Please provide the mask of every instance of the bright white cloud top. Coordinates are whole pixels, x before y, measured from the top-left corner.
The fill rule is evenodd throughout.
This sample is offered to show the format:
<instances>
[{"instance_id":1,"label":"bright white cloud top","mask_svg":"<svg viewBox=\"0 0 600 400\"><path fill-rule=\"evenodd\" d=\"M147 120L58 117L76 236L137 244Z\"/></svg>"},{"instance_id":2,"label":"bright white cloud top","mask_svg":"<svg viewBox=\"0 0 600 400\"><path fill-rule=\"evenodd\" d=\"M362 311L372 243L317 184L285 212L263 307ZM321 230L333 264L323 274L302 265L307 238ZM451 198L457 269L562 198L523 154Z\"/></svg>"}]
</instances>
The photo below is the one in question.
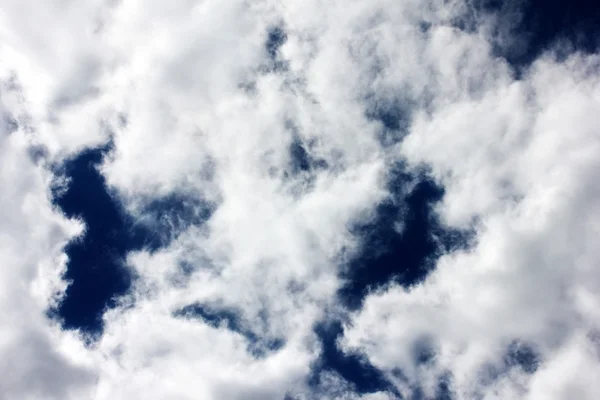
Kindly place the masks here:
<instances>
[{"instance_id":1,"label":"bright white cloud top","mask_svg":"<svg viewBox=\"0 0 600 400\"><path fill-rule=\"evenodd\" d=\"M435 399L444 378L453 399L599 399L600 391L600 179L600 56L552 46L517 74L498 49L512 39L498 34L496 20L461 1L194 1L89 0L84 2L0 0L0 335L0 400L200 399ZM53 189L60 182L56 167L83 151L110 143L100 169L112 194L135 219L150 221L147 211L151 202L175 195L195 200L193 207L211 207L210 217L202 223L176 224L167 244L156 250L131 250L123 261L137 279L118 305L104 313L104 332L95 342L47 317L47 310L59 304L66 291L67 243L85 234L86 221L67 218L53 202ZM361 308L346 310L337 295L348 259L361 250L361 236L352 226L373 218L377 205L389 197L388 177L400 162L411 172L425 170L446 192L434 210L445 227L473 231L470 245L435 257L435 269L421 282L409 287L392 282L368 293ZM314 326L330 319L344 320L344 330L337 343L341 351L365 358L390 382L390 388L366 394L334 372L316 370L323 348ZM227 323L211 324L183 311L200 304L236 314ZM402 126L390 127L372 114L389 109L403 116ZM300 146L315 167L294 166L293 146ZM506 361L509 352L532 355L535 366Z\"/></svg>"}]
</instances>

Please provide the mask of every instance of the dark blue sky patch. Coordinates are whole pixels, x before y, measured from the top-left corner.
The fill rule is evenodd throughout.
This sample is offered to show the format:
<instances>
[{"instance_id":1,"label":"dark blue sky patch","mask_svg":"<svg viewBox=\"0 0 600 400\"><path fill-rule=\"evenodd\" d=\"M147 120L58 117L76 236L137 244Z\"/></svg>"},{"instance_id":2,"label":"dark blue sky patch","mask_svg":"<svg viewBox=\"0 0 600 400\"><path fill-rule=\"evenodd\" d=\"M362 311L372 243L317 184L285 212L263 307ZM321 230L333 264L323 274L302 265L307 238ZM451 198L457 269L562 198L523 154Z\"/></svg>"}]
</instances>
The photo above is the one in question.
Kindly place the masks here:
<instances>
[{"instance_id":1,"label":"dark blue sky patch","mask_svg":"<svg viewBox=\"0 0 600 400\"><path fill-rule=\"evenodd\" d=\"M299 139L295 138L290 145L289 151L290 157L290 161L288 169L283 172L283 180L290 185L289 189L294 196L299 196L313 189L316 182L318 172L329 167L328 163L324 160L317 159L311 155L309 145L300 141Z\"/></svg>"},{"instance_id":2,"label":"dark blue sky patch","mask_svg":"<svg viewBox=\"0 0 600 400\"><path fill-rule=\"evenodd\" d=\"M495 363L489 363L482 367L479 373L479 383L483 391L484 389L494 385L494 383L508 374L511 369L517 368L527 374L533 374L537 369L541 361L538 354L535 349L528 345L519 341L515 340L508 345L505 353L503 359Z\"/></svg>"},{"instance_id":3,"label":"dark blue sky patch","mask_svg":"<svg viewBox=\"0 0 600 400\"><path fill-rule=\"evenodd\" d=\"M275 73L288 71L289 66L289 61L283 59L281 56L280 48L284 45L287 40L287 34L282 26L274 26L267 31L267 35L264 47L268 58L267 63L260 68L265 73Z\"/></svg>"},{"instance_id":4,"label":"dark blue sky patch","mask_svg":"<svg viewBox=\"0 0 600 400\"><path fill-rule=\"evenodd\" d=\"M341 321L328 321L320 323L315 327L315 331L321 341L322 347L322 352L320 357L312 367L308 383L313 387L318 387L320 374L326 371L331 371L338 374L347 381L354 385L357 392L363 394L386 390L394 393L395 389L390 382L388 382L383 373L369 363L365 358L355 354L346 354L338 348L337 343L338 338L344 333Z\"/></svg>"},{"instance_id":5,"label":"dark blue sky patch","mask_svg":"<svg viewBox=\"0 0 600 400\"><path fill-rule=\"evenodd\" d=\"M264 59L257 65L255 70L238 83L238 88L250 97L255 98L258 94L257 81L262 76L273 74L281 74L284 78L281 86L293 91L302 86L302 81L294 78L285 73L289 71L289 60L284 59L281 54L281 47L287 42L287 35L283 25L275 25L268 28L265 33L263 48Z\"/></svg>"},{"instance_id":6,"label":"dark blue sky patch","mask_svg":"<svg viewBox=\"0 0 600 400\"><path fill-rule=\"evenodd\" d=\"M217 309L213 307L206 306L198 303L188 305L174 312L174 316L178 317L193 318L199 318L209 325L218 328L222 327L229 330L239 333L243 331L242 325L238 313L225 308L221 308Z\"/></svg>"},{"instance_id":7,"label":"dark blue sky patch","mask_svg":"<svg viewBox=\"0 0 600 400\"><path fill-rule=\"evenodd\" d=\"M535 373L540 363L540 358L536 351L530 346L524 343L517 341L513 341L509 346L504 358L504 363L508 368L517 367L529 374Z\"/></svg>"},{"instance_id":8,"label":"dark blue sky patch","mask_svg":"<svg viewBox=\"0 0 600 400\"><path fill-rule=\"evenodd\" d=\"M411 384L405 374L399 369L394 369L391 373L393 377L403 384L409 387L411 392L408 399L413 400L450 400L454 399L452 384L452 374L449 372L442 372L437 378L437 386L435 392L434 397L426 396L425 392L419 382Z\"/></svg>"},{"instance_id":9,"label":"dark blue sky patch","mask_svg":"<svg viewBox=\"0 0 600 400\"><path fill-rule=\"evenodd\" d=\"M311 167L309 156L303 144L300 140L296 139L291 143L290 148L290 167L292 174L297 174L303 172L309 172Z\"/></svg>"},{"instance_id":10,"label":"dark blue sky patch","mask_svg":"<svg viewBox=\"0 0 600 400\"><path fill-rule=\"evenodd\" d=\"M190 195L174 194L170 195L150 201L142 207L140 212L142 216L136 223L137 226L143 226L147 229L153 231L160 240L159 247L167 244L177 237L180 233L192 226L197 226L202 224L208 220L214 211L214 205L206 202L199 197L194 197ZM144 234L144 229L140 233Z\"/></svg>"},{"instance_id":11,"label":"dark blue sky patch","mask_svg":"<svg viewBox=\"0 0 600 400\"><path fill-rule=\"evenodd\" d=\"M176 227L166 226L150 227L146 224L136 221L123 210L118 200L108 190L104 179L97 168L103 157L111 148L110 144L101 148L86 150L73 159L66 162L57 173L62 172L69 180L66 190L54 192L54 202L68 218L80 218L86 223L86 230L83 236L69 243L65 248L69 260L64 278L70 282L63 299L56 309L49 310L49 315L60 319L65 329L79 329L95 337L102 332L102 316L105 309L114 307L119 296L127 292L134 278L131 272L123 263L128 252L145 248L154 251L169 242L175 229L182 229L181 222L176 222ZM150 204L148 211L159 215L171 215L170 221L180 221L175 217L179 212L183 213L182 219L188 218L189 211L187 203L180 204L175 196ZM195 218L190 223L199 222Z\"/></svg>"},{"instance_id":12,"label":"dark blue sky patch","mask_svg":"<svg viewBox=\"0 0 600 400\"><path fill-rule=\"evenodd\" d=\"M424 390L420 387L416 387L414 388L410 398L412 400L452 400L454 397L451 390L449 378L445 375L438 379L435 397L426 396Z\"/></svg>"},{"instance_id":13,"label":"dark blue sky patch","mask_svg":"<svg viewBox=\"0 0 600 400\"><path fill-rule=\"evenodd\" d=\"M452 387L452 377L450 373L446 373L441 375L438 380L437 391L435 400L452 400L454 397Z\"/></svg>"},{"instance_id":14,"label":"dark blue sky patch","mask_svg":"<svg viewBox=\"0 0 600 400\"><path fill-rule=\"evenodd\" d=\"M419 177L406 171L400 163L391 173L388 183L391 196L377 207L375 217L371 220L356 226L353 230L354 234L362 238L361 250L349 263L342 277L346 281L339 293L342 302L352 310L360 307L365 296L370 290L379 288L393 281L406 286L411 286L423 280L430 271L439 255L445 252L468 246L471 233L447 228L441 225L433 210L434 205L442 199L445 190L425 175Z\"/></svg>"},{"instance_id":15,"label":"dark blue sky patch","mask_svg":"<svg viewBox=\"0 0 600 400\"><path fill-rule=\"evenodd\" d=\"M248 342L248 349L251 354L257 358L261 358L272 352L276 351L282 348L285 343L283 339L277 338L268 338L262 337L250 329L244 324L238 311L222 307L218 307L211 305L205 305L198 303L188 305L173 313L174 317L193 319L198 319L215 328L223 328L239 334L245 337Z\"/></svg>"},{"instance_id":16,"label":"dark blue sky patch","mask_svg":"<svg viewBox=\"0 0 600 400\"><path fill-rule=\"evenodd\" d=\"M267 39L265 44L265 48L268 54L271 59L275 59L279 56L279 52L281 47L287 40L287 36L285 32L281 26L275 26L270 29L267 33Z\"/></svg>"},{"instance_id":17,"label":"dark blue sky patch","mask_svg":"<svg viewBox=\"0 0 600 400\"><path fill-rule=\"evenodd\" d=\"M410 122L411 115L409 106L406 101L396 98L389 99L385 98L379 98L375 95L371 95L366 97L366 115L367 119L376 121L381 124L381 128L378 133L379 139L383 146L388 146L396 144L403 139L407 132Z\"/></svg>"},{"instance_id":18,"label":"dark blue sky patch","mask_svg":"<svg viewBox=\"0 0 600 400\"><path fill-rule=\"evenodd\" d=\"M497 54L505 58L514 67L518 74L541 54L561 42L569 42L572 46L564 55L574 50L591 53L596 52L600 49L600 7L596 0L510 0L506 1L492 0L476 0L472 2L475 11L481 15L491 16L496 20L495 29L498 39L495 44L495 50Z\"/></svg>"},{"instance_id":19,"label":"dark blue sky patch","mask_svg":"<svg viewBox=\"0 0 600 400\"><path fill-rule=\"evenodd\" d=\"M283 172L282 177L284 181L290 183L292 193L297 194L302 194L312 189L318 172L330 168L329 164L325 160L314 155L314 141L303 141L298 134L297 129L291 121L287 121L285 127L287 132L292 135L292 140L289 146L289 164Z\"/></svg>"},{"instance_id":20,"label":"dark blue sky patch","mask_svg":"<svg viewBox=\"0 0 600 400\"><path fill-rule=\"evenodd\" d=\"M65 166L65 174L70 180L68 188L65 193L55 198L55 204L70 218L82 218L86 224L86 231L84 236L68 244L65 249L69 259L65 278L71 282L62 301L55 312L62 321L65 328L74 329L79 328L90 333L100 332L102 328L101 316L104 309L115 305L113 297L125 292L130 285L132 277L129 271L122 265L130 240L121 209L106 190L104 179L96 168L110 147L99 149L87 150L74 159L67 162Z\"/></svg>"},{"instance_id":21,"label":"dark blue sky patch","mask_svg":"<svg viewBox=\"0 0 600 400\"><path fill-rule=\"evenodd\" d=\"M291 177L299 175L297 174L307 173L311 174L319 170L327 169L329 166L325 160L315 157L312 153L311 148L314 143L304 142L295 135L289 148L290 156L290 166L289 170Z\"/></svg>"}]
</instances>

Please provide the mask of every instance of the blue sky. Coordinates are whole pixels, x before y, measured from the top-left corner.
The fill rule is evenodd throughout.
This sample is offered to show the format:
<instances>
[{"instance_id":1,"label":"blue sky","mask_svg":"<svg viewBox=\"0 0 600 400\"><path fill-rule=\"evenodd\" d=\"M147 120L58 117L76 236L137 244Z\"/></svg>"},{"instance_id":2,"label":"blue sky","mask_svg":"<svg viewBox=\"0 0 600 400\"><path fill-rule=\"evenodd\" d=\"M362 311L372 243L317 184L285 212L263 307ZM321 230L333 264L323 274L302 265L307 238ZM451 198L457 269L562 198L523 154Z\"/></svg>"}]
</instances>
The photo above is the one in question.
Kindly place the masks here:
<instances>
[{"instance_id":1,"label":"blue sky","mask_svg":"<svg viewBox=\"0 0 600 400\"><path fill-rule=\"evenodd\" d=\"M600 395L600 276L596 241L600 228L600 188L596 175L600 162L600 61L597 23L600 9L590 1L354 1L215 1L157 2L93 0L77 3L0 0L0 234L0 391L1 399L367 399L597 399Z\"/></svg>"}]
</instances>

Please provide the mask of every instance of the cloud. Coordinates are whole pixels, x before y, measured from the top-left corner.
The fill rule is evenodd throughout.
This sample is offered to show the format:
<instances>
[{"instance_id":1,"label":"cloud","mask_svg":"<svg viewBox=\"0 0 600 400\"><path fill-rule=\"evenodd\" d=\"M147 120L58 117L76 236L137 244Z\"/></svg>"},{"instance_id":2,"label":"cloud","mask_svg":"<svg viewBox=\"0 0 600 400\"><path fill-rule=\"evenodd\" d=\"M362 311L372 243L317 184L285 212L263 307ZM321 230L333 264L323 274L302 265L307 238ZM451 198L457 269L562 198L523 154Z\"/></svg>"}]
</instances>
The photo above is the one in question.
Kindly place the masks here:
<instances>
[{"instance_id":1,"label":"cloud","mask_svg":"<svg viewBox=\"0 0 600 400\"><path fill-rule=\"evenodd\" d=\"M2 191L0 198L0 260L4 266L0 274L0 307L1 311L0 346L2 357L0 364L0 392L3 398L35 399L42 397L54 399L84 396L94 382L94 373L84 358L70 354L83 347L76 339L45 318L44 310L55 301L57 293L65 288L60 276L65 266L65 257L61 250L68 241L81 233L82 227L80 221L68 220L51 207L49 200L52 175L39 163L34 163L35 143L22 126L25 115L12 113L22 107L21 94L16 84L4 81L2 85L2 100L0 104L0 112L5 118L0 125L0 176Z\"/></svg>"},{"instance_id":2,"label":"cloud","mask_svg":"<svg viewBox=\"0 0 600 400\"><path fill-rule=\"evenodd\" d=\"M593 398L593 390L582 382L573 389L571 379L552 383L555 390L541 394L540 387L551 385L546 371L553 370L561 357L597 362L595 333L598 327L594 313L590 312L598 287L594 264L599 255L592 241L597 233L597 186L594 174L600 159L596 114L598 78L591 72L597 66L598 58L575 55L559 64L549 55L534 64L525 79L508 84L494 82L482 98L467 97L416 119L400 151L414 164L427 163L447 191L438 210L442 218L453 226L475 226L477 242L471 249L446 254L438 261L436 269L422 284L411 288L392 286L367 298L363 309L355 314L345 333L344 343L348 348L364 352L374 364L393 375L395 370L402 371L402 377L393 377L410 393L411 386L433 381L426 390L435 390L436 379L448 371L452 374L452 386L457 398L544 398L567 398L577 389L580 398ZM530 346L540 360L539 372L526 365L503 365L509 346L514 341ZM423 340L427 341L434 360L423 365L415 354Z\"/></svg>"},{"instance_id":3,"label":"cloud","mask_svg":"<svg viewBox=\"0 0 600 400\"><path fill-rule=\"evenodd\" d=\"M594 241L599 229L595 172L600 162L598 135L598 57L577 52L561 58L548 51L517 71L499 51L493 18L475 13L470 3L417 1L301 2L186 2L96 1L77 5L54 0L41 5L8 1L0 14L2 120L0 142L1 246L0 301L0 392L5 398L94 399L305 399L320 398L371 399L452 396L456 398L594 398L593 374L598 368L598 279ZM46 315L68 296L69 243L92 243L95 221L69 214L52 195L62 183L56 173L90 149L104 148L98 167L98 188L122 217L123 238L131 237L140 226L162 239L147 245L119 242L118 257L133 278L126 292L106 303L97 337L64 326ZM430 255L431 271L409 287L375 278L355 283L365 300L350 311L340 295L350 268L371 241L357 226L382 223L378 206L395 202L391 235L411 233L411 192L435 181L441 198L430 212L420 211L431 228L473 233L472 242ZM371 393L343 374L323 367L330 347L359 367L376 369L388 385ZM344 331L325 341L317 326L344 323ZM397 194L389 184L399 167L408 181Z\"/></svg>"}]
</instances>

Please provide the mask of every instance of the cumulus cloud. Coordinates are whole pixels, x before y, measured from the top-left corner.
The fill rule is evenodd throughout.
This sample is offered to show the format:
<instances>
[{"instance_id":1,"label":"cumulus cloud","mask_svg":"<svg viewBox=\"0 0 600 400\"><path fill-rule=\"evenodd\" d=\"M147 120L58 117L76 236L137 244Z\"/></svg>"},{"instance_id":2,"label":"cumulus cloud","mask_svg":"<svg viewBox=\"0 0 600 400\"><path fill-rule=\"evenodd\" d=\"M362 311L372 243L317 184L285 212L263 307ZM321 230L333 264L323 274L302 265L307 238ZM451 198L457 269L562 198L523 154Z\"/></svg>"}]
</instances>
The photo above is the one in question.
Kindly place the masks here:
<instances>
[{"instance_id":1,"label":"cumulus cloud","mask_svg":"<svg viewBox=\"0 0 600 400\"><path fill-rule=\"evenodd\" d=\"M2 86L0 137L0 172L2 191L0 198L0 242L0 256L3 266L0 276L0 305L1 309L0 348L2 354L0 392L3 398L11 399L66 398L70 396L84 396L94 382L94 372L76 352L83 347L72 335L62 332L59 327L45 318L44 312L56 299L57 293L65 288L60 278L67 260L61 250L67 242L82 232L82 224L77 221L69 221L50 205L50 188L53 178L40 162L36 164L36 144L22 126L27 119L19 86L13 81L3 81Z\"/></svg>"},{"instance_id":2,"label":"cumulus cloud","mask_svg":"<svg viewBox=\"0 0 600 400\"><path fill-rule=\"evenodd\" d=\"M38 3L5 1L0 14L1 99L0 152L1 206L0 295L1 335L0 398L13 399L285 399L339 398L346 399L436 398L597 398L594 377L599 367L598 318L600 284L594 242L600 226L595 172L600 165L598 56L574 53L565 58L549 51L517 74L498 50L494 20L476 13L469 2L389 1L215 2L95 1L80 4L58 1ZM109 145L99 168L109 193L128 217L168 238L160 246L131 249L122 261L134 277L130 290L103 312L103 331L93 340L84 330L67 330L47 314L66 296L67 243L86 233L86 220L66 218L53 201L61 166L84 150ZM432 259L434 270L411 288L393 282L369 292L359 310L347 311L338 296L349 261L360 254L363 238L357 224L374 220L378 205L390 199L389 178L400 164L416 176L425 172L445 190L435 209L436 219L449 228L473 232L472 243ZM346 322L336 350L375 366L390 385L367 394L339 372L319 369L325 344L314 327L329 319ZM395 223L399 236L408 213L401 214Z\"/></svg>"},{"instance_id":3,"label":"cumulus cloud","mask_svg":"<svg viewBox=\"0 0 600 400\"><path fill-rule=\"evenodd\" d=\"M471 249L446 254L438 261L436 269L423 284L410 288L392 286L369 297L363 309L354 315L345 333L344 343L348 348L365 352L373 362L393 375L396 369L403 373L392 378L410 394L413 386L423 384L431 394L435 391L438 379L449 370L456 398L567 398L572 397L595 398L592 382L575 384L569 379L557 384L548 374L561 357L597 361L597 317L593 311L598 281L595 265L599 255L593 242L598 233L597 185L594 172L599 163L598 120L594 110L598 105L597 57L574 56L558 64L550 54L533 65L524 79L518 82L485 82L491 87L480 97L466 96L431 113L418 115L399 151L413 164L427 163L447 191L438 213L451 226L472 226L476 231L476 243ZM506 361L515 342L529 347L533 358L513 365ZM420 353L431 352L431 359L423 363ZM554 384L552 394L544 389Z\"/></svg>"}]
</instances>

